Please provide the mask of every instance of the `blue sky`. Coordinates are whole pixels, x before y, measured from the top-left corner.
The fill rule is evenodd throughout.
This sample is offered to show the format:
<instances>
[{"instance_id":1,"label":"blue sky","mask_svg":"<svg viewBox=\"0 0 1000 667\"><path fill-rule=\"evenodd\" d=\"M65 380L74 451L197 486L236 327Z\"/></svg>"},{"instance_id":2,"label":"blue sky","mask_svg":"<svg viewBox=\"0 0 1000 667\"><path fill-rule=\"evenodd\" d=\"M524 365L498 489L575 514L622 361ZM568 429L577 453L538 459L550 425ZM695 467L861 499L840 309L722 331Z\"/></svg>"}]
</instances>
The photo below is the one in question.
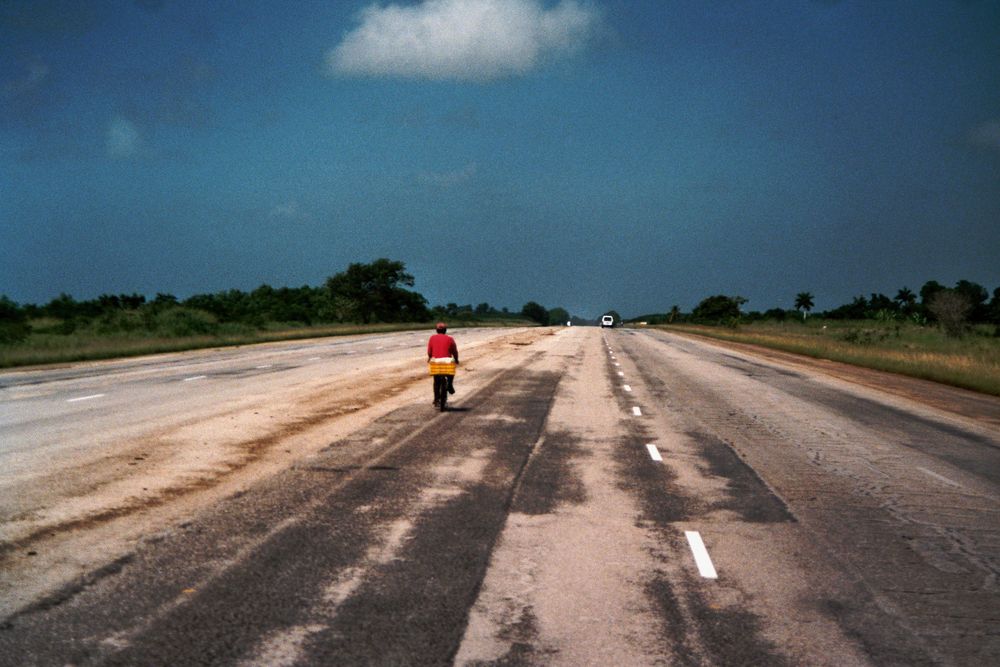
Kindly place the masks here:
<instances>
[{"instance_id":1,"label":"blue sky","mask_svg":"<svg viewBox=\"0 0 1000 667\"><path fill-rule=\"evenodd\" d=\"M692 306L713 293L749 297L748 309L791 307L796 292L812 291L818 309L833 308L859 294L969 278L993 290L1000 281L1000 0L864 1L473 0L286 2L0 0L0 291L17 301L43 303L65 291L79 298L122 292L190 294L259 286L318 285L351 262L387 257L404 261L431 304L449 301L519 308L528 299L590 317L614 307L626 316Z\"/></svg>"}]
</instances>

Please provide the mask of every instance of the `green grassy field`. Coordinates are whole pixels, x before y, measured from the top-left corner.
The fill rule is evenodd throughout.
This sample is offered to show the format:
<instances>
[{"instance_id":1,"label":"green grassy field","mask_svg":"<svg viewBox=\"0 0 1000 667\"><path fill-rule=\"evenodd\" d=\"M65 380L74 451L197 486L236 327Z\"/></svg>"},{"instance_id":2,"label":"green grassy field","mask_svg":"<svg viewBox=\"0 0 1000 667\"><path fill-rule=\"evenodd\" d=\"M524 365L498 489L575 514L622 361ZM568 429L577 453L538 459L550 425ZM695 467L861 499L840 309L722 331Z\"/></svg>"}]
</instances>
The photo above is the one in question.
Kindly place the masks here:
<instances>
[{"instance_id":1,"label":"green grassy field","mask_svg":"<svg viewBox=\"0 0 1000 667\"><path fill-rule=\"evenodd\" d=\"M759 322L741 325L737 329L691 325L664 325L662 329L687 332L719 339L760 345L775 349L877 369L935 381L984 393L1000 396L1000 338L993 335L994 327L981 327L960 338L949 338L936 327L902 323L863 321L840 321L815 319L805 322Z\"/></svg>"},{"instance_id":2,"label":"green grassy field","mask_svg":"<svg viewBox=\"0 0 1000 667\"><path fill-rule=\"evenodd\" d=\"M413 330L432 330L433 323L349 324L308 327L282 327L275 325L263 330L256 330L245 327L235 327L215 335L185 336L159 336L136 334L117 334L103 335L91 332L78 332L63 334L48 332L31 334L24 342L11 345L0 345L0 368L6 368L147 355L159 353L300 339ZM534 324L523 320L490 319L489 321L453 324L452 329L464 326L530 326Z\"/></svg>"}]
</instances>

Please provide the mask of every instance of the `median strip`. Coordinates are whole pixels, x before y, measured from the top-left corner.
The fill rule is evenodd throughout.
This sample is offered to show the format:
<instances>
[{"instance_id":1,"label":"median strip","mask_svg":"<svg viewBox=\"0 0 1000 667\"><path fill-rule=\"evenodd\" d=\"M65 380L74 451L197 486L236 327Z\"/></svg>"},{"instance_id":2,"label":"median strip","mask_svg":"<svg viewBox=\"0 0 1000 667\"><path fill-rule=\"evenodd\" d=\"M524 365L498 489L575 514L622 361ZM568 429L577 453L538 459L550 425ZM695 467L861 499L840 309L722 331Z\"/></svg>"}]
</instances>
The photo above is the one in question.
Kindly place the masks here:
<instances>
[{"instance_id":1,"label":"median strip","mask_svg":"<svg viewBox=\"0 0 1000 667\"><path fill-rule=\"evenodd\" d=\"M716 579L718 575L702 539L699 532L695 531L685 531L685 535L691 549L700 574L704 578Z\"/></svg>"}]
</instances>

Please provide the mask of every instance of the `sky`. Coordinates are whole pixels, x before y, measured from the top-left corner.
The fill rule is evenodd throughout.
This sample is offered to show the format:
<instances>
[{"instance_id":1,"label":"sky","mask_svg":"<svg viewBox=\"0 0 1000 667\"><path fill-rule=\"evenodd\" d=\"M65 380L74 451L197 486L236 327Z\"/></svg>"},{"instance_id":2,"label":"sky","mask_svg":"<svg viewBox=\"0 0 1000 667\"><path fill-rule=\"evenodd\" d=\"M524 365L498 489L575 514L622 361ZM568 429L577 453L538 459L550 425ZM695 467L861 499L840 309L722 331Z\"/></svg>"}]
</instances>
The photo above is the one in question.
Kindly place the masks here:
<instances>
[{"instance_id":1,"label":"sky","mask_svg":"<svg viewBox=\"0 0 1000 667\"><path fill-rule=\"evenodd\" d=\"M798 292L812 292L817 310L836 307L855 296L967 279L993 290L1000 285L1000 0L429 0L417 1L191 0L0 0L0 293L20 303L44 303L64 292L85 300L104 293L191 294L257 287L319 285L349 264L387 257L404 263L431 304L485 302L517 311L529 299L588 318L614 308L626 317L692 307L711 294L743 295L747 309L791 308Z\"/></svg>"}]
</instances>

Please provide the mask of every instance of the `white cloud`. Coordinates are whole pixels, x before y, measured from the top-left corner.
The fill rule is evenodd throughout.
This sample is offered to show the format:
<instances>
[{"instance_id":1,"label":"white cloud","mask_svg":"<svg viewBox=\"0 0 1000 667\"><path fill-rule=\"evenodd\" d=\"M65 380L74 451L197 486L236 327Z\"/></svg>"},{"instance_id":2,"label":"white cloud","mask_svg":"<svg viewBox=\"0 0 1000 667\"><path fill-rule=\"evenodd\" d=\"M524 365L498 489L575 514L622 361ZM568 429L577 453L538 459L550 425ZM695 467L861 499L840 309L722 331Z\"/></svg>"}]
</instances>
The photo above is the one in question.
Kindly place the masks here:
<instances>
[{"instance_id":1,"label":"white cloud","mask_svg":"<svg viewBox=\"0 0 1000 667\"><path fill-rule=\"evenodd\" d=\"M359 26L345 36L342 42L329 52L327 60L330 71L335 74L482 81L528 72L550 58L572 54L582 48L598 27L599 15L592 7L575 0L564 0L548 10L537 0L426 0L420 4L409 6L373 4L361 12Z\"/></svg>"},{"instance_id":2,"label":"white cloud","mask_svg":"<svg viewBox=\"0 0 1000 667\"><path fill-rule=\"evenodd\" d=\"M115 116L110 123L106 135L106 146L109 156L117 158L127 158L135 155L141 145L141 136L135 124L121 116Z\"/></svg>"},{"instance_id":3,"label":"white cloud","mask_svg":"<svg viewBox=\"0 0 1000 667\"><path fill-rule=\"evenodd\" d=\"M306 211L304 211L296 201L292 201L275 206L269 211L268 217L272 219L288 221L305 220L311 220L312 216Z\"/></svg>"},{"instance_id":4,"label":"white cloud","mask_svg":"<svg viewBox=\"0 0 1000 667\"><path fill-rule=\"evenodd\" d=\"M996 119L985 123L973 129L971 136L973 143L993 149L1000 150L1000 119Z\"/></svg>"},{"instance_id":5,"label":"white cloud","mask_svg":"<svg viewBox=\"0 0 1000 667\"><path fill-rule=\"evenodd\" d=\"M421 184L444 188L452 187L463 183L471 179L477 172L477 163L471 163L461 168L453 171L445 172L423 172L417 175L417 179Z\"/></svg>"}]
</instances>

